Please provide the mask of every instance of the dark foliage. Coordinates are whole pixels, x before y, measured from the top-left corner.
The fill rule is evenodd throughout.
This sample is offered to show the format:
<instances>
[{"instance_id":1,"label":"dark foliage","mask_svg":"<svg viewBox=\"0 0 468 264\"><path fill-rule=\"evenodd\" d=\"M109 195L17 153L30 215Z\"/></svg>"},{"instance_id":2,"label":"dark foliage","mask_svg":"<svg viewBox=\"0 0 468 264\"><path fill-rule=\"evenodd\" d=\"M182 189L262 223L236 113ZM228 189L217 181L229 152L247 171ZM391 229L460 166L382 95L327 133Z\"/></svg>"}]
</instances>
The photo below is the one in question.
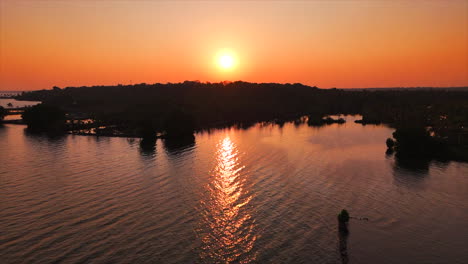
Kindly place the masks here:
<instances>
[{"instance_id":1,"label":"dark foliage","mask_svg":"<svg viewBox=\"0 0 468 264\"><path fill-rule=\"evenodd\" d=\"M179 109L177 109L168 114L164 122L164 128L163 128L166 133L166 138L175 138L188 137L192 137L195 129L195 125L193 117L190 114Z\"/></svg>"},{"instance_id":2,"label":"dark foliage","mask_svg":"<svg viewBox=\"0 0 468 264\"><path fill-rule=\"evenodd\" d=\"M156 126L152 120L142 120L139 125L138 128L138 134L139 136L147 141L154 141L156 138Z\"/></svg>"},{"instance_id":3,"label":"dark foliage","mask_svg":"<svg viewBox=\"0 0 468 264\"><path fill-rule=\"evenodd\" d=\"M3 120L5 115L7 114L7 111L4 107L0 106L0 120Z\"/></svg>"},{"instance_id":4,"label":"dark foliage","mask_svg":"<svg viewBox=\"0 0 468 264\"><path fill-rule=\"evenodd\" d=\"M140 84L129 86L105 86L60 88L24 93L16 98L24 100L38 100L58 107L73 115L84 115L95 120L101 126L112 127L111 134L118 130L123 134L151 137L158 132L165 134L169 138L179 138L190 135L196 130L235 125L240 127L257 122L273 122L281 125L288 121L294 121L297 125L303 122L302 117L308 116L308 125L319 126L334 123L344 123L341 119L335 120L326 116L340 114L360 114L364 117L359 122L363 124L387 124L396 128L394 148L398 155L409 153L434 155L442 146L449 146L457 156L467 156L468 136L468 91L461 89L412 89L366 91L330 89L326 90L299 84L253 83L242 82L204 83L187 81L183 83L153 84Z\"/></svg>"},{"instance_id":5,"label":"dark foliage","mask_svg":"<svg viewBox=\"0 0 468 264\"><path fill-rule=\"evenodd\" d=\"M406 152L423 153L427 153L432 152L437 145L433 138L429 134L425 127L421 127L415 126L417 127L401 127L397 128L393 135L393 136L397 142L397 150Z\"/></svg>"},{"instance_id":6,"label":"dark foliage","mask_svg":"<svg viewBox=\"0 0 468 264\"><path fill-rule=\"evenodd\" d=\"M393 139L389 138L387 138L386 143L388 149L393 149L393 148L395 145L395 141Z\"/></svg>"},{"instance_id":7,"label":"dark foliage","mask_svg":"<svg viewBox=\"0 0 468 264\"><path fill-rule=\"evenodd\" d=\"M29 129L37 131L49 131L53 130L58 131L65 129L65 123L66 119L65 112L56 106L45 104L40 104L35 106L27 108L23 113L22 118L25 123Z\"/></svg>"},{"instance_id":8,"label":"dark foliage","mask_svg":"<svg viewBox=\"0 0 468 264\"><path fill-rule=\"evenodd\" d=\"M323 118L323 114L320 114L316 113L318 114L313 114L308 116L307 124L310 126L320 126L333 124L335 123L339 124L343 124L347 121L346 120L342 118L334 119L332 117L328 116Z\"/></svg>"},{"instance_id":9,"label":"dark foliage","mask_svg":"<svg viewBox=\"0 0 468 264\"><path fill-rule=\"evenodd\" d=\"M322 122L326 124L331 124L335 123L342 124L346 122L343 118L334 119L331 117L327 117L323 119L322 118Z\"/></svg>"},{"instance_id":10,"label":"dark foliage","mask_svg":"<svg viewBox=\"0 0 468 264\"><path fill-rule=\"evenodd\" d=\"M321 120L325 115L340 114L363 114L363 123L396 123L406 119L427 118L424 122L434 122L442 115L447 115L458 123L468 122L468 91L424 90L396 90L368 92L364 91L348 91L336 89L325 90L299 84L255 83L240 82L224 83L203 83L187 81L183 83L121 86L70 87L62 89L45 90L25 93L16 98L27 100L38 100L59 106L68 112L81 112L103 121L124 126L136 127L143 120L152 120L157 131L162 131L166 118L176 109L182 109L186 113L190 113L197 128L205 128L248 122L283 120L294 120L305 115L315 117L308 120Z\"/></svg>"}]
</instances>

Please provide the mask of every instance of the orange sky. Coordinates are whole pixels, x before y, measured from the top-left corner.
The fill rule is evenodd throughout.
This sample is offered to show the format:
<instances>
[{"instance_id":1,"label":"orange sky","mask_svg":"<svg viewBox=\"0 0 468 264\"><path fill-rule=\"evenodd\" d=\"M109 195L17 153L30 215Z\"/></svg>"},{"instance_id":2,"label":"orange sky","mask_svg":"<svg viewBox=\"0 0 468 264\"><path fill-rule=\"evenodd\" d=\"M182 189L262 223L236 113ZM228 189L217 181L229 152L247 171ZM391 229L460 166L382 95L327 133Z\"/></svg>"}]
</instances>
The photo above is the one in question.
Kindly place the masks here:
<instances>
[{"instance_id":1,"label":"orange sky","mask_svg":"<svg viewBox=\"0 0 468 264\"><path fill-rule=\"evenodd\" d=\"M299 82L324 88L419 86L468 86L468 0L412 1L300 1L296 2L266 1L185 2L155 1L44 1L0 0L0 90L23 90L48 89L55 85L60 87L89 85L168 82L180 82L186 80L216 81L229 80L241 80L255 82ZM215 62L216 55L226 48L236 55L236 67L229 71L220 69Z\"/></svg>"}]
</instances>

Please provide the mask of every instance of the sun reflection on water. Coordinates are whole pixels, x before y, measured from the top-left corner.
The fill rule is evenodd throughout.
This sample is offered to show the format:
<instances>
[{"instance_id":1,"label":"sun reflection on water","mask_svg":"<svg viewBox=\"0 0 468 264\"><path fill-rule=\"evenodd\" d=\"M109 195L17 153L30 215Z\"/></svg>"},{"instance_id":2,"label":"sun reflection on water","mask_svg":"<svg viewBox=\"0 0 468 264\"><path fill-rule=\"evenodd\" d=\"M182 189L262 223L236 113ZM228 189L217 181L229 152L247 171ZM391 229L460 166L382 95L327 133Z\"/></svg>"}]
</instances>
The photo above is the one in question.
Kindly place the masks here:
<instances>
[{"instance_id":1,"label":"sun reflection on water","mask_svg":"<svg viewBox=\"0 0 468 264\"><path fill-rule=\"evenodd\" d=\"M252 198L245 189L245 179L242 173L244 167L239 160L239 154L236 146L229 137L226 137L218 143L216 155L216 165L211 174L212 180L208 187L209 197L203 204L205 230L202 236L202 247L201 258L211 263L248 263L255 260L255 253L251 251L257 238L254 232L255 224L250 213L247 206Z\"/></svg>"}]
</instances>

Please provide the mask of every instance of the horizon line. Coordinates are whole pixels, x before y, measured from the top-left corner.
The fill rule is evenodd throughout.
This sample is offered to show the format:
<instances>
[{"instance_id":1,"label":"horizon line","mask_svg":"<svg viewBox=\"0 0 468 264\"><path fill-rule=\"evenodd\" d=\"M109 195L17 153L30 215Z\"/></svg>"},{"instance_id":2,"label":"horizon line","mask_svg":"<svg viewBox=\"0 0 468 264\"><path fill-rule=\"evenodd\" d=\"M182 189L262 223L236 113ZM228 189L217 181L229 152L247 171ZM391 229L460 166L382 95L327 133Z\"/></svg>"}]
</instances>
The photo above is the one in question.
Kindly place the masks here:
<instances>
[{"instance_id":1,"label":"horizon line","mask_svg":"<svg viewBox=\"0 0 468 264\"><path fill-rule=\"evenodd\" d=\"M55 87L62 89L70 88L93 87L101 87L124 86L136 86L144 84L149 86L159 84L163 85L174 84L182 84L186 82L197 82L203 84L211 84L230 83L241 82L255 84L268 84L293 85L297 84L310 87L315 87L319 89L338 89L342 90L359 89L424 89L422 88L431 89L437 89L460 88L468 88L468 84L460 86L380 86L372 87L374 86L364 87L350 87L346 88L334 87L321 87L313 85L304 84L299 82L292 83L288 82L280 83L282 82L252 82L239 80L235 81L227 81L229 80L215 82L194 80L184 80L186 81L172 82L165 82L147 83L143 82L139 83L123 84L124 83L110 84L88 85L74 86L70 86L60 87L55 85L49 88L38 89L30 90L0 90L0 92L26 92L46 90L51 90Z\"/></svg>"}]
</instances>

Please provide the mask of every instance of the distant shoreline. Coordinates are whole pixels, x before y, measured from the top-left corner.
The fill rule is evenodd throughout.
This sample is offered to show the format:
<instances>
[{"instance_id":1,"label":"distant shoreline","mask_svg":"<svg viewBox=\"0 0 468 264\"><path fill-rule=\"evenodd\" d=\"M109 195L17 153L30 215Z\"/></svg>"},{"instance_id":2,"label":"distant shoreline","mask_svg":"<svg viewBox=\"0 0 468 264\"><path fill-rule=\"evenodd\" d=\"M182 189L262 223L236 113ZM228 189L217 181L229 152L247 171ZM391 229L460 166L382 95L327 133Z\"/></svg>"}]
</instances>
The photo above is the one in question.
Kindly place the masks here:
<instances>
[{"instance_id":1,"label":"distant shoreline","mask_svg":"<svg viewBox=\"0 0 468 264\"><path fill-rule=\"evenodd\" d=\"M417 91L423 91L434 90L441 91L439 90L454 91L468 91L468 86L463 86L459 87L395 87L375 88L347 88L341 89L339 90L352 91L365 91L363 90L372 91L412 91L410 90Z\"/></svg>"},{"instance_id":2,"label":"distant shoreline","mask_svg":"<svg viewBox=\"0 0 468 264\"><path fill-rule=\"evenodd\" d=\"M468 91L468 86L454 86L440 87L422 86L420 87L378 87L356 88L342 88L336 87L322 88L318 87L319 89L328 90L335 90L333 89L348 91L361 91L365 90L370 91L384 91L382 90L390 91L413 90L436 90L459 91ZM37 90L10 90L0 91L0 98L4 98L2 95L3 93L8 94L14 94L18 95L24 92L33 92L45 90L50 90L48 89L39 89ZM133 84L126 84L122 86L133 86ZM113 86L111 85L101 85L104 86ZM301 85L307 86L309 85L302 84ZM93 87L99 87L98 85ZM11 97L6 97L7 99ZM286 84L288 83L283 83Z\"/></svg>"}]
</instances>

